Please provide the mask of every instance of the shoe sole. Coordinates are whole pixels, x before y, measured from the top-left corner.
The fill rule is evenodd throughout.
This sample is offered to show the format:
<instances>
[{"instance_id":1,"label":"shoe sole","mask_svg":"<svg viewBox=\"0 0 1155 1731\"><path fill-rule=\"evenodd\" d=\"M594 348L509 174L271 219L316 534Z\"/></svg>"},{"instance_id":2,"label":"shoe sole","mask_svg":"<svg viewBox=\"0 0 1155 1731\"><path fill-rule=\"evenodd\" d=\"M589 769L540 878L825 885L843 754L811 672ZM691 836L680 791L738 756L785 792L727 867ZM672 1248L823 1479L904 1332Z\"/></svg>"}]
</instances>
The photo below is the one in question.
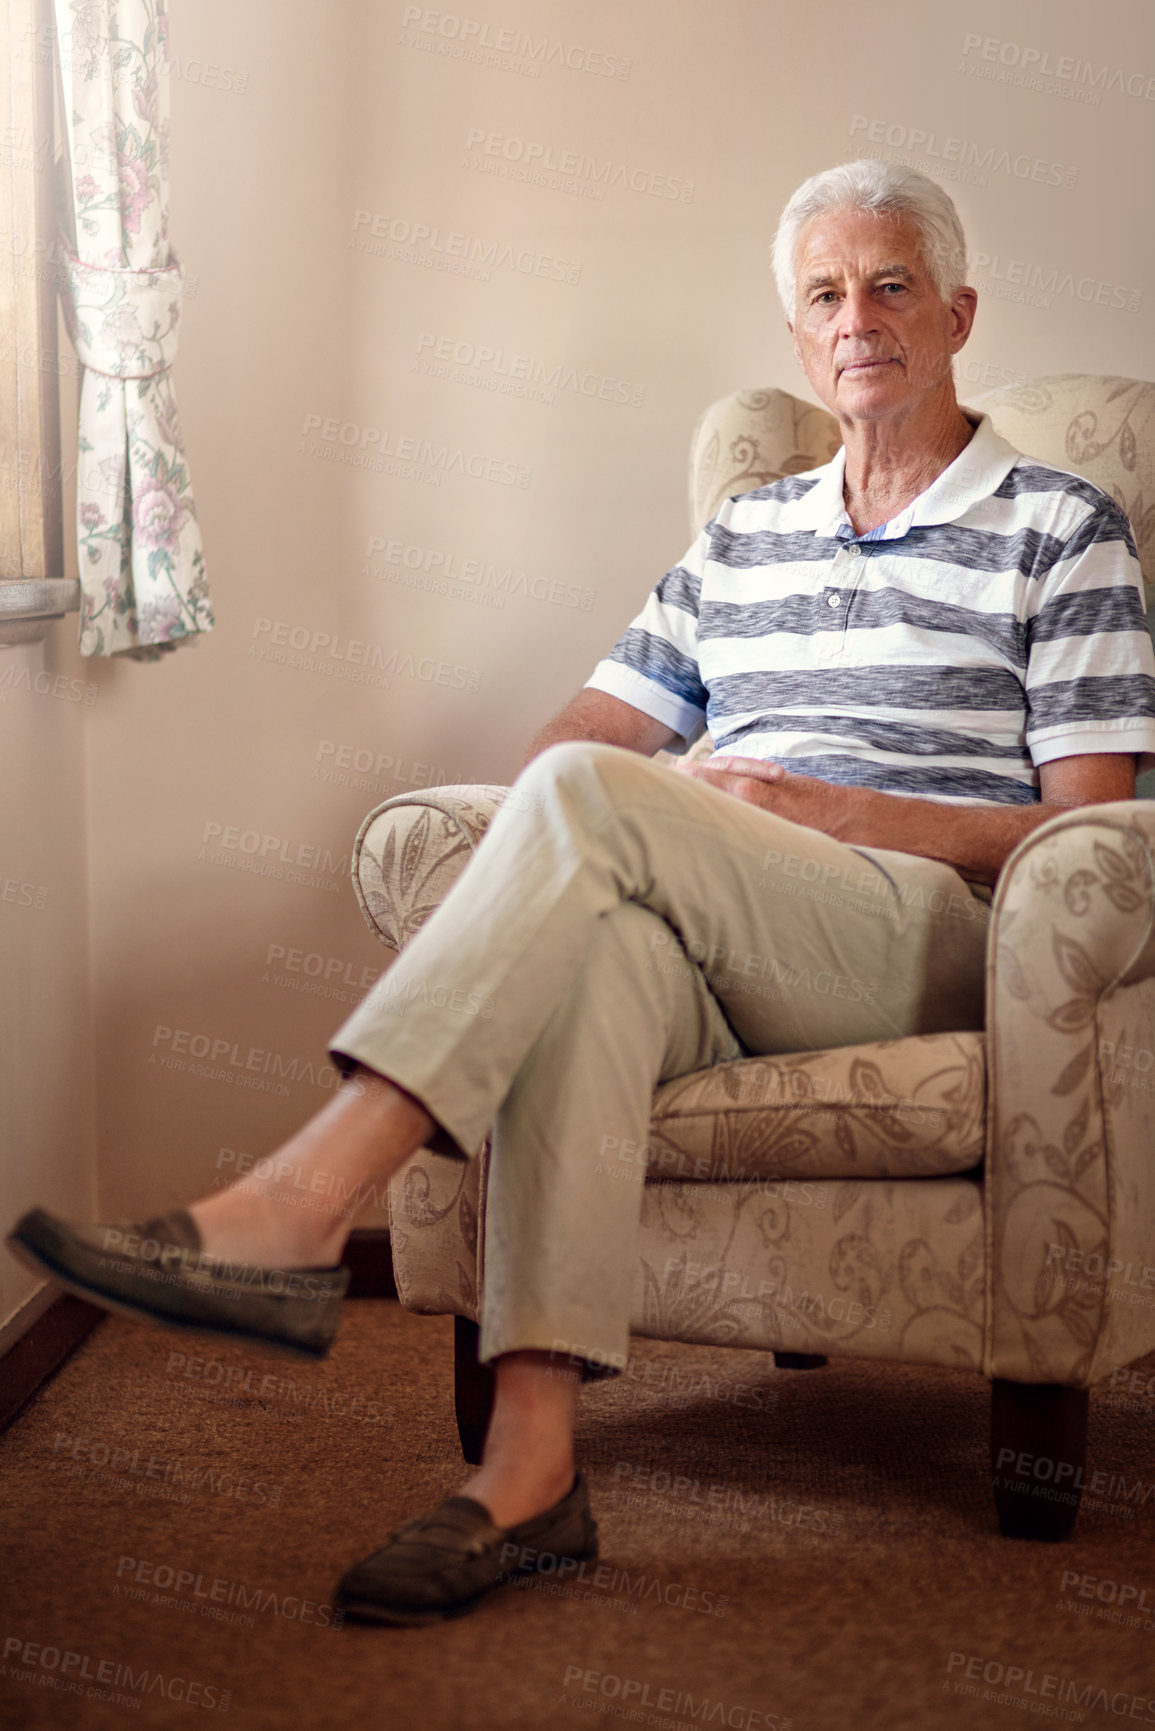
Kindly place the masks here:
<instances>
[{"instance_id":1,"label":"shoe sole","mask_svg":"<svg viewBox=\"0 0 1155 1731\"><path fill-rule=\"evenodd\" d=\"M493 1589L487 1589L468 1601L448 1607L419 1612L412 1612L380 1605L372 1601L336 1599L335 1607L343 1612L345 1621L353 1621L380 1626L407 1627L422 1627L462 1617L476 1610Z\"/></svg>"},{"instance_id":2,"label":"shoe sole","mask_svg":"<svg viewBox=\"0 0 1155 1731\"><path fill-rule=\"evenodd\" d=\"M202 1333L259 1347L293 1358L321 1359L329 1355L331 1344L316 1347L246 1330L243 1326L172 1316L132 1302L120 1296L113 1297L89 1285L58 1264L38 1247L11 1232L5 1242L12 1253L26 1266L38 1274L46 1274L70 1294L130 1320L150 1322L182 1332Z\"/></svg>"},{"instance_id":3,"label":"shoe sole","mask_svg":"<svg viewBox=\"0 0 1155 1731\"><path fill-rule=\"evenodd\" d=\"M334 1597L334 1607L343 1611L346 1619L384 1626L407 1627L421 1627L469 1615L499 1588L510 1585L516 1577L530 1577L542 1571L528 1566L505 1574L472 1598L443 1607L409 1611L402 1607L392 1607L372 1600L347 1597L339 1593ZM596 1547L573 1557L573 1561L586 1561L599 1555Z\"/></svg>"}]
</instances>

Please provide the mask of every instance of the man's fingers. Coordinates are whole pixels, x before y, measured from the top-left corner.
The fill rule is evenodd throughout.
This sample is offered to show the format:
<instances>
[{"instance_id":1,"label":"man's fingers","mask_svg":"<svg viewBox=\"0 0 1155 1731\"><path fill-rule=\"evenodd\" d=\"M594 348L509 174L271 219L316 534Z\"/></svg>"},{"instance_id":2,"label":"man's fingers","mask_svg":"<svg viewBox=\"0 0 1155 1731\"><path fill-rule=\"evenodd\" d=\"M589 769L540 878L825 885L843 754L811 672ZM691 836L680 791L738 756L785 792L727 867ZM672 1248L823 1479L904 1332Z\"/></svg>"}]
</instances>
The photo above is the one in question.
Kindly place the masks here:
<instances>
[{"instance_id":1,"label":"man's fingers","mask_svg":"<svg viewBox=\"0 0 1155 1731\"><path fill-rule=\"evenodd\" d=\"M769 809L773 807L775 793L763 778L696 764L688 767L688 772L730 796Z\"/></svg>"},{"instance_id":2,"label":"man's fingers","mask_svg":"<svg viewBox=\"0 0 1155 1731\"><path fill-rule=\"evenodd\" d=\"M710 760L713 765L732 774L738 774L765 782L780 782L786 773L781 763L742 756L720 756L716 755Z\"/></svg>"}]
</instances>

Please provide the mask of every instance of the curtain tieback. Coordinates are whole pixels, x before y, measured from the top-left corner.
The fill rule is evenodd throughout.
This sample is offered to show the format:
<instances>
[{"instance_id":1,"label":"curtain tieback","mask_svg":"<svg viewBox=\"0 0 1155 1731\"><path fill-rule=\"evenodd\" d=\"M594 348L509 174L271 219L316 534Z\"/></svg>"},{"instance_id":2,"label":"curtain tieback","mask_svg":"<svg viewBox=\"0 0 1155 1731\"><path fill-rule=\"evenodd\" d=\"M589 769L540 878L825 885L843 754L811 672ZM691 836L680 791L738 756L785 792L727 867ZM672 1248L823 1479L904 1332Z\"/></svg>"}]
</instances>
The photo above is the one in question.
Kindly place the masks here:
<instances>
[{"instance_id":1,"label":"curtain tieback","mask_svg":"<svg viewBox=\"0 0 1155 1731\"><path fill-rule=\"evenodd\" d=\"M142 270L86 264L61 243L59 256L65 277L66 293L62 296L66 323L79 360L87 370L116 379L149 379L164 373L171 365L177 352L182 284L181 268L174 254L168 267Z\"/></svg>"}]
</instances>

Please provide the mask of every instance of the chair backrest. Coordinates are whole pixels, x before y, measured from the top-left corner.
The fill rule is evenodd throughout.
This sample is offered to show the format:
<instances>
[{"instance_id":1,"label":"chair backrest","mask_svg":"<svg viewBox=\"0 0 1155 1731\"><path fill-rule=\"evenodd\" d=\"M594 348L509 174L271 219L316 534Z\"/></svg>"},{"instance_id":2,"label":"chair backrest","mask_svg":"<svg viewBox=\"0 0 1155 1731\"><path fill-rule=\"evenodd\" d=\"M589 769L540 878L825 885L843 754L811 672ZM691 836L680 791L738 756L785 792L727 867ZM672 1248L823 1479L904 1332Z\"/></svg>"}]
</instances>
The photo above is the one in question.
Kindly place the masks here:
<instances>
[{"instance_id":1,"label":"chair backrest","mask_svg":"<svg viewBox=\"0 0 1155 1731\"><path fill-rule=\"evenodd\" d=\"M966 405L989 414L996 430L1020 451L1087 478L1117 500L1131 520L1148 595L1148 622L1155 622L1155 384L1132 379L1071 374L1043 378L968 400ZM725 498L828 462L842 443L836 420L826 411L774 387L737 392L711 405L699 420L692 439L690 465L690 511L692 535L713 515Z\"/></svg>"}]
</instances>

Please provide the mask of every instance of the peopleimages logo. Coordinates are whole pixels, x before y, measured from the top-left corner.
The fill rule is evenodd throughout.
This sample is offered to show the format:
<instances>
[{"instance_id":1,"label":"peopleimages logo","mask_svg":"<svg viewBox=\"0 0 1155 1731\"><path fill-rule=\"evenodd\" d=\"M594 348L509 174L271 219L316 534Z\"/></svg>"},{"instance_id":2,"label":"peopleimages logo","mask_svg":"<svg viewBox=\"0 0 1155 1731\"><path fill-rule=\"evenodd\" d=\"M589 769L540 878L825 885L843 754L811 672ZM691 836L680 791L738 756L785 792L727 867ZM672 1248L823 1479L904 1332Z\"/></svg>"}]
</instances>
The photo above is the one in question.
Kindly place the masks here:
<instances>
[{"instance_id":1,"label":"peopleimages logo","mask_svg":"<svg viewBox=\"0 0 1155 1731\"><path fill-rule=\"evenodd\" d=\"M504 608L507 598L520 597L589 612L593 608L597 591L542 574L531 576L524 571L481 558L463 557L453 551L428 547L375 535L368 540L362 573L383 580L447 595L453 598L466 598L491 607ZM384 558L382 565L369 564L379 553Z\"/></svg>"},{"instance_id":2,"label":"peopleimages logo","mask_svg":"<svg viewBox=\"0 0 1155 1731\"><path fill-rule=\"evenodd\" d=\"M519 245L487 240L433 224L357 209L351 222L357 251L373 256L384 257L489 282L492 269L508 269L519 275L576 285L581 278L582 264ZM368 233L358 232L367 226Z\"/></svg>"},{"instance_id":3,"label":"peopleimages logo","mask_svg":"<svg viewBox=\"0 0 1155 1731\"><path fill-rule=\"evenodd\" d=\"M224 1713L229 1710L232 1691L213 1684L152 1670L145 1666L136 1669L131 1663L28 1639L22 1635L5 1635L0 1672L21 1683L30 1683L67 1693L139 1709L145 1695L159 1695L181 1704Z\"/></svg>"},{"instance_id":4,"label":"peopleimages logo","mask_svg":"<svg viewBox=\"0 0 1155 1731\"><path fill-rule=\"evenodd\" d=\"M278 965L285 973L303 975L329 983L336 981L364 992L370 988L380 976L381 970L375 967L357 964L339 957L327 957L318 952L306 952L302 949L273 942L267 948L265 960L266 970Z\"/></svg>"},{"instance_id":5,"label":"peopleimages logo","mask_svg":"<svg viewBox=\"0 0 1155 1731\"><path fill-rule=\"evenodd\" d=\"M188 1610L221 1621L239 1621L238 1617L225 1617L219 1607L237 1607L320 1627L340 1627L344 1619L343 1612L324 1602L313 1601L291 1593L283 1593L218 1576L207 1576L203 1572L123 1554L117 1565L115 1595L172 1608ZM242 1619L247 1626L254 1626L252 1616Z\"/></svg>"},{"instance_id":6,"label":"peopleimages logo","mask_svg":"<svg viewBox=\"0 0 1155 1731\"><path fill-rule=\"evenodd\" d=\"M989 1685L980 1698L999 1705L1014 1705L1040 1716L1081 1723L1082 1714L1075 1709L1090 1709L1155 1725L1155 1699L1107 1688L1054 1672L1036 1670L1033 1666L955 1651L949 1655L943 1691L978 1697L978 1683Z\"/></svg>"},{"instance_id":7,"label":"peopleimages logo","mask_svg":"<svg viewBox=\"0 0 1155 1731\"><path fill-rule=\"evenodd\" d=\"M1116 1606L1121 1609L1133 1604L1136 1610L1145 1612L1148 1616L1155 1617L1155 1588L1120 1582L1075 1570L1064 1570L1061 1576L1060 1593L1074 1588L1080 1598L1094 1600L1105 1606Z\"/></svg>"},{"instance_id":8,"label":"peopleimages logo","mask_svg":"<svg viewBox=\"0 0 1155 1731\"><path fill-rule=\"evenodd\" d=\"M705 1725L725 1725L736 1731L790 1731L792 1720L771 1710L694 1694L679 1687L661 1685L644 1680L570 1664L566 1667L562 1681L562 1702L587 1711L598 1711L597 1697L602 1697L600 1711L644 1722L639 1708L649 1708L664 1716L673 1715L675 1721L693 1721ZM669 1725L672 1721L667 1717L655 1720L652 1710L644 1723ZM572 1698L564 1692L573 1689Z\"/></svg>"},{"instance_id":9,"label":"peopleimages logo","mask_svg":"<svg viewBox=\"0 0 1155 1731\"><path fill-rule=\"evenodd\" d=\"M635 1577L606 1563L577 1559L508 1541L502 1547L503 1578L516 1585L537 1586L541 1582L525 1579L522 1570L537 1576L552 1576L559 1582L591 1587L595 1590L587 1598L619 1592L638 1602L651 1599L664 1604L720 1618L727 1614L730 1596L640 1573Z\"/></svg>"},{"instance_id":10,"label":"peopleimages logo","mask_svg":"<svg viewBox=\"0 0 1155 1731\"><path fill-rule=\"evenodd\" d=\"M751 1278L739 1270L687 1261L684 1254L667 1258L664 1272L666 1284L688 1289L701 1288L717 1293L720 1302L755 1299L760 1302L767 1300L777 1308L793 1310L809 1318L846 1324L851 1327L889 1329L892 1318L890 1310L854 1300L841 1293L832 1295L810 1290L808 1283L796 1293L787 1279L763 1278L755 1286Z\"/></svg>"},{"instance_id":11,"label":"peopleimages logo","mask_svg":"<svg viewBox=\"0 0 1155 1731\"><path fill-rule=\"evenodd\" d=\"M601 160L584 152L556 149L552 144L473 127L466 136L466 166L601 200L607 187L617 187L644 195L688 203L693 201L696 183L609 159Z\"/></svg>"},{"instance_id":12,"label":"peopleimages logo","mask_svg":"<svg viewBox=\"0 0 1155 1731\"><path fill-rule=\"evenodd\" d=\"M996 286L988 291L998 298L1020 301L1045 308L1050 306L1050 297L1068 296L1081 302L1135 313L1139 310L1142 290L1089 276L1075 278L1072 272L994 253L981 251L974 254L973 268L975 275L987 278Z\"/></svg>"},{"instance_id":13,"label":"peopleimages logo","mask_svg":"<svg viewBox=\"0 0 1155 1731\"><path fill-rule=\"evenodd\" d=\"M103 1478L119 1474L125 1482L137 1480L136 1490L145 1492L155 1483L158 1489L173 1486L179 1487L185 1502L184 1487L206 1491L240 1503L276 1506L280 1503L284 1486L260 1479L239 1478L235 1472L218 1466L204 1466L180 1458L157 1455L142 1456L141 1450L108 1443L103 1439L57 1432L52 1445L53 1467L80 1464L73 1476L83 1477L87 1466L105 1470ZM252 1270L256 1273L281 1275L280 1288L285 1288L284 1270ZM213 1257L198 1257L191 1260L212 1263ZM245 1265L236 1265L234 1278L242 1273ZM310 1277L303 1277L295 1283L302 1287ZM114 1235L111 1228L104 1237Z\"/></svg>"},{"instance_id":14,"label":"peopleimages logo","mask_svg":"<svg viewBox=\"0 0 1155 1731\"><path fill-rule=\"evenodd\" d=\"M43 669L34 673L28 666L16 666L10 663L0 670L0 702L6 701L9 691L18 689L64 701L81 702L90 707L96 703L100 688L94 683L86 683L77 678L70 678L61 673L51 674Z\"/></svg>"},{"instance_id":15,"label":"peopleimages logo","mask_svg":"<svg viewBox=\"0 0 1155 1731\"><path fill-rule=\"evenodd\" d=\"M1078 57L1060 56L1053 60L1049 49L968 33L964 39L963 52L964 60L975 57L975 64L985 62L1019 72L1029 88L1042 88L1041 79L1052 79L1060 86L1082 87L1091 92L1113 91L1147 101L1155 100L1155 77L1104 64L1098 67ZM1049 93L1063 93L1052 89Z\"/></svg>"},{"instance_id":16,"label":"peopleimages logo","mask_svg":"<svg viewBox=\"0 0 1155 1731\"><path fill-rule=\"evenodd\" d=\"M546 36L535 38L527 31L408 4L403 10L400 45L452 59L537 79L546 65L623 81L630 77L633 60Z\"/></svg>"},{"instance_id":17,"label":"peopleimages logo","mask_svg":"<svg viewBox=\"0 0 1155 1731\"><path fill-rule=\"evenodd\" d=\"M1079 176L1077 168L1022 152L1012 154L1009 150L980 145L972 140L891 121L854 114L851 119L849 133L851 144L859 146L867 142L907 154L914 153L936 166L933 171L985 185L987 173L1006 173L1018 179L1073 189Z\"/></svg>"},{"instance_id":18,"label":"peopleimages logo","mask_svg":"<svg viewBox=\"0 0 1155 1731\"><path fill-rule=\"evenodd\" d=\"M532 468L432 439L394 433L389 430L310 412L303 418L297 454L439 486L445 474L457 474L500 485L529 488L533 474Z\"/></svg>"},{"instance_id":19,"label":"peopleimages logo","mask_svg":"<svg viewBox=\"0 0 1155 1731\"><path fill-rule=\"evenodd\" d=\"M1085 1467L1047 1456L1018 1452L1009 1445L1000 1448L995 1464L993 1482L997 1489L1002 1475L1008 1488L1023 1489L1029 1486L1029 1493L1077 1507L1085 1479ZM1155 1483L1148 1483L1139 1478L1129 1483L1124 1475L1097 1468L1086 1480L1086 1488L1092 1498L1105 1497L1129 1518L1133 1518L1133 1506L1144 1506L1155 1497ZM1093 1501L1085 1506L1098 1506Z\"/></svg>"},{"instance_id":20,"label":"peopleimages logo","mask_svg":"<svg viewBox=\"0 0 1155 1731\"><path fill-rule=\"evenodd\" d=\"M255 620L251 634L253 640L268 638L269 643L251 641L247 655L260 660L388 689L391 676L407 676L419 681L477 693L482 677L481 670L427 656L418 658L367 640L343 639L340 634L286 621L274 621L262 615Z\"/></svg>"},{"instance_id":21,"label":"peopleimages logo","mask_svg":"<svg viewBox=\"0 0 1155 1731\"><path fill-rule=\"evenodd\" d=\"M49 892L47 886L0 876L0 901L32 907L40 911L46 906Z\"/></svg>"},{"instance_id":22,"label":"peopleimages logo","mask_svg":"<svg viewBox=\"0 0 1155 1731\"><path fill-rule=\"evenodd\" d=\"M326 1088L338 1087L341 1077L334 1067L260 1048L241 1049L238 1041L201 1032L157 1024L153 1032L151 1064L159 1060L162 1068L188 1069L192 1074L204 1074L211 1079L230 1080L268 1092L264 1077ZM186 1064L180 1054L202 1061L199 1066ZM282 1082L275 1092L288 1093Z\"/></svg>"},{"instance_id":23,"label":"peopleimages logo","mask_svg":"<svg viewBox=\"0 0 1155 1731\"><path fill-rule=\"evenodd\" d=\"M558 392L571 391L584 397L641 407L645 396L645 386L558 362L550 363L526 354L509 354L502 348L422 331L417 335L415 369L426 375L552 404Z\"/></svg>"}]
</instances>

